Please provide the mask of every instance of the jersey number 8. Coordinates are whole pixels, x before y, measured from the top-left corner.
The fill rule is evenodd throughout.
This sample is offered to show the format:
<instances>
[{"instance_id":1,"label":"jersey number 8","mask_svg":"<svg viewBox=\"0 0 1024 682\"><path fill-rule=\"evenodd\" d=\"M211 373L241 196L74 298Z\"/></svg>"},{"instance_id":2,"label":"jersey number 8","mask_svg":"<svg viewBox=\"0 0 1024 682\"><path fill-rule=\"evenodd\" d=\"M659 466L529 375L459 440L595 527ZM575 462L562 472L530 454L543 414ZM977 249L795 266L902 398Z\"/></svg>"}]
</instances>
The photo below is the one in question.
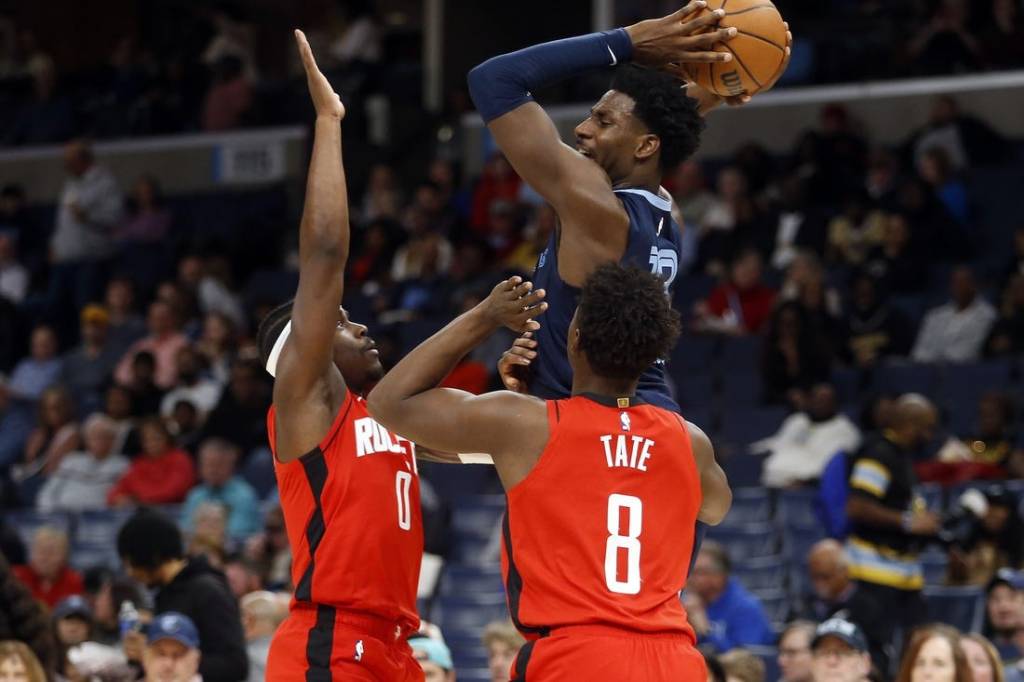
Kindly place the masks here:
<instances>
[{"instance_id":1,"label":"jersey number 8","mask_svg":"<svg viewBox=\"0 0 1024 682\"><path fill-rule=\"evenodd\" d=\"M634 595L639 593L641 585L640 564L641 544L639 538L642 528L642 502L638 497L619 494L609 495L607 523L609 537L606 544L605 565L606 584L610 591L619 594ZM619 580L619 558L620 550L626 550L626 565L625 580ZM628 512L627 533L621 534L620 521L623 508Z\"/></svg>"}]
</instances>

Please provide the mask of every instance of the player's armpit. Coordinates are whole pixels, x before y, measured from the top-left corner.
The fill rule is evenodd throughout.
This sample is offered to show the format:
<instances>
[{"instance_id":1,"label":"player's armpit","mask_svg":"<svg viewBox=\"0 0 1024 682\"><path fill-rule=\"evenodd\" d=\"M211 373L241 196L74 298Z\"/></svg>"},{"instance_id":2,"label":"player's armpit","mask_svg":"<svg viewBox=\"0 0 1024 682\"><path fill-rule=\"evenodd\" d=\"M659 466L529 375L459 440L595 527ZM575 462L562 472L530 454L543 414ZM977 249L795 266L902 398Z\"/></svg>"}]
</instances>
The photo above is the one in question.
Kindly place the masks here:
<instances>
[{"instance_id":1,"label":"player's armpit","mask_svg":"<svg viewBox=\"0 0 1024 682\"><path fill-rule=\"evenodd\" d=\"M684 422L690 436L691 446L698 468L701 480L702 504L697 520L710 525L717 525L724 519L731 507L732 493L726 475L715 459L714 450L710 440L700 428L690 422Z\"/></svg>"}]
</instances>

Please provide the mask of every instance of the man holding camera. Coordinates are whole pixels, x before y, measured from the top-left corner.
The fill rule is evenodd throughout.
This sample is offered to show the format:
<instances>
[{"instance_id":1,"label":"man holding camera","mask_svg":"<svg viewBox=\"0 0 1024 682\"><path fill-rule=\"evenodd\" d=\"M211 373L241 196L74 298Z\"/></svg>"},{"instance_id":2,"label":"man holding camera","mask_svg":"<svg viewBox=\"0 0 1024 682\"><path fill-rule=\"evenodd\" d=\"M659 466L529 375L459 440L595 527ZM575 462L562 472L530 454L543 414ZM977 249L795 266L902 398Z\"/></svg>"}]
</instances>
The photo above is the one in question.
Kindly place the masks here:
<instances>
[{"instance_id":1,"label":"man holding camera","mask_svg":"<svg viewBox=\"0 0 1024 682\"><path fill-rule=\"evenodd\" d=\"M926 509L923 500L913 492L917 481L912 465L912 455L932 439L937 420L936 408L923 396L908 393L898 400L888 428L879 436L868 441L851 460L847 512L851 525L851 533L846 547L850 562L850 576L860 582L859 589L893 615L892 627L901 628L904 636L927 619L926 606L921 593L924 582L922 565L918 553L924 539L937 535L941 525L940 516Z\"/></svg>"}]
</instances>

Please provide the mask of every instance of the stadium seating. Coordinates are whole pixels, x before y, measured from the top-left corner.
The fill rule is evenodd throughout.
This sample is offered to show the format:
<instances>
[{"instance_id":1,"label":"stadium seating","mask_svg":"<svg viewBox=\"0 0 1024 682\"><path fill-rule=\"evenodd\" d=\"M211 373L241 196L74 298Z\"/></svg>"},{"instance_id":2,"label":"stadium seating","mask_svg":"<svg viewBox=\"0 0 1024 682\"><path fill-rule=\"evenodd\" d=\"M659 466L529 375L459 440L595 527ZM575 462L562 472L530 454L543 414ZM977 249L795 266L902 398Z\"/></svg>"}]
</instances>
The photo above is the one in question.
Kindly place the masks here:
<instances>
[{"instance_id":1,"label":"stadium seating","mask_svg":"<svg viewBox=\"0 0 1024 682\"><path fill-rule=\"evenodd\" d=\"M928 609L928 616L932 620L949 624L965 632L978 631L981 627L984 615L984 592L981 587L971 586L931 586L924 587L923 593Z\"/></svg>"}]
</instances>

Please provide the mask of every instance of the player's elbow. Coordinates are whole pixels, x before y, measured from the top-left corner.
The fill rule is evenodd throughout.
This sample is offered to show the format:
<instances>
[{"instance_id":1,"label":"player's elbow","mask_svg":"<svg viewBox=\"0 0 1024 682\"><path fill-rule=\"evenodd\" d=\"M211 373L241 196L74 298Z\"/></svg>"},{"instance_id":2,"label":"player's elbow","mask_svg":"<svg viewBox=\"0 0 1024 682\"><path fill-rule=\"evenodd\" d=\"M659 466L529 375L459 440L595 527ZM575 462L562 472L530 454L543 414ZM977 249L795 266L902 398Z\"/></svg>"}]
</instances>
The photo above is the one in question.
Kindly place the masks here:
<instances>
[{"instance_id":1,"label":"player's elbow","mask_svg":"<svg viewBox=\"0 0 1024 682\"><path fill-rule=\"evenodd\" d=\"M720 524L725 518L731 508L733 496L732 492L727 484L712 495L705 498L700 510L699 516L699 520L707 525L716 526Z\"/></svg>"},{"instance_id":2,"label":"player's elbow","mask_svg":"<svg viewBox=\"0 0 1024 682\"><path fill-rule=\"evenodd\" d=\"M469 71L467 78L469 93L475 104L480 105L478 99L486 90L488 81L492 76L494 57L476 66Z\"/></svg>"},{"instance_id":3,"label":"player's elbow","mask_svg":"<svg viewBox=\"0 0 1024 682\"><path fill-rule=\"evenodd\" d=\"M373 419L386 428L392 429L394 425L393 416L396 411L397 399L388 389L386 385L378 384L369 394L366 399L366 407Z\"/></svg>"}]
</instances>

